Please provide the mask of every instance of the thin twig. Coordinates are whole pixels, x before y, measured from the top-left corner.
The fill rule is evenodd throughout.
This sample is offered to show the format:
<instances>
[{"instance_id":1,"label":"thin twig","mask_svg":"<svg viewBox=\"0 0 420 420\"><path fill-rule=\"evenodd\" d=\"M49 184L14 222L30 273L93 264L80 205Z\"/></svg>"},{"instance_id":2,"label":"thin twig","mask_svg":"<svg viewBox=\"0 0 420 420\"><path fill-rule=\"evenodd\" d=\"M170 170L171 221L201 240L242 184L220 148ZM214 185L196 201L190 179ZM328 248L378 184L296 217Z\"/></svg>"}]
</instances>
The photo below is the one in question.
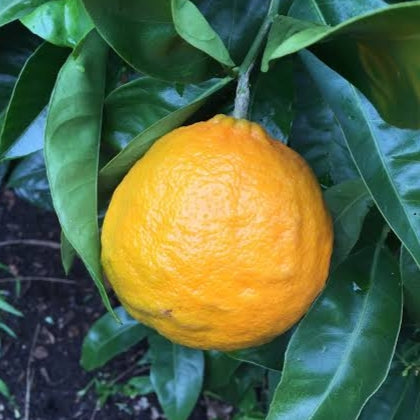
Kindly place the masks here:
<instances>
[{"instance_id":1,"label":"thin twig","mask_svg":"<svg viewBox=\"0 0 420 420\"><path fill-rule=\"evenodd\" d=\"M75 281L66 279L50 277L44 277L34 276L22 277L16 276L18 277L12 277L0 278L0 283L12 282L19 281L44 281L53 283L72 284L76 284L77 282Z\"/></svg>"},{"instance_id":2,"label":"thin twig","mask_svg":"<svg viewBox=\"0 0 420 420\"><path fill-rule=\"evenodd\" d=\"M4 241L0 242L0 247L4 247L14 245L28 245L44 247L48 247L54 249L60 249L60 244L56 242L50 241L41 240L29 239L20 239L18 240L12 240Z\"/></svg>"},{"instance_id":3,"label":"thin twig","mask_svg":"<svg viewBox=\"0 0 420 420\"><path fill-rule=\"evenodd\" d=\"M100 410L100 405L99 400L98 400L95 405L94 409L91 415L90 420L95 420L96 416L96 415Z\"/></svg>"},{"instance_id":4,"label":"thin twig","mask_svg":"<svg viewBox=\"0 0 420 420\"><path fill-rule=\"evenodd\" d=\"M26 373L26 386L25 399L25 403L24 408L25 406L24 420L29 420L30 416L30 406L31 392L32 384L34 376L31 371L31 366L33 359L33 355L35 346L38 339L39 332L40 328L39 322L36 327L28 359Z\"/></svg>"}]
</instances>

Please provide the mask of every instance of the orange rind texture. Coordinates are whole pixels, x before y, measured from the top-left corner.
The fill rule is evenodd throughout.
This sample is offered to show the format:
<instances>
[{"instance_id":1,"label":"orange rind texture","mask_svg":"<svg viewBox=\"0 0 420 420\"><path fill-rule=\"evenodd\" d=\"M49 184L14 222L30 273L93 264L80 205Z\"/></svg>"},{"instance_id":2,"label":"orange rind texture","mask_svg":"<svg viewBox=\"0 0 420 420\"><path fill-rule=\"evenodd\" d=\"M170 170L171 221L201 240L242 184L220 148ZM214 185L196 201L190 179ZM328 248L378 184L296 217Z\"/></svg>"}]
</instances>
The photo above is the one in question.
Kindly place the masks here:
<instances>
[{"instance_id":1,"label":"orange rind texture","mask_svg":"<svg viewBox=\"0 0 420 420\"><path fill-rule=\"evenodd\" d=\"M271 138L259 124L218 115L207 121L176 129L159 139L132 168L115 191L105 218L102 234L102 261L105 274L123 305L132 316L174 342L195 348L227 351L264 344L288 329L300 319L323 288L328 274L333 238L331 220L323 200L319 185L308 164L294 150Z\"/></svg>"}]
</instances>

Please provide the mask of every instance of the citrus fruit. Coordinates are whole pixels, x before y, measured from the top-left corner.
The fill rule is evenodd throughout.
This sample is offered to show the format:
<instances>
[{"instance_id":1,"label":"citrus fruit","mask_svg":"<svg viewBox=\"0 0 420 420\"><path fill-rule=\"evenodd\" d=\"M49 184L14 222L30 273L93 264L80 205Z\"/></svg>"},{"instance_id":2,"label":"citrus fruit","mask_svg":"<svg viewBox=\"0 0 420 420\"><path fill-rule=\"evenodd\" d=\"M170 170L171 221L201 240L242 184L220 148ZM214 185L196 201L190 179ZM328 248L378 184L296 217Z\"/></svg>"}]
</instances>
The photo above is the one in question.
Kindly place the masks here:
<instances>
[{"instance_id":1,"label":"citrus fruit","mask_svg":"<svg viewBox=\"0 0 420 420\"><path fill-rule=\"evenodd\" d=\"M296 152L270 137L258 124L218 114L208 121L176 129L159 139L131 169L115 191L105 218L102 233L102 261L105 274L123 305L132 316L177 343L200 349L232 350L258 345L269 341L299 320L322 289L327 277L332 246L332 225L317 181L308 165Z\"/></svg>"}]
</instances>

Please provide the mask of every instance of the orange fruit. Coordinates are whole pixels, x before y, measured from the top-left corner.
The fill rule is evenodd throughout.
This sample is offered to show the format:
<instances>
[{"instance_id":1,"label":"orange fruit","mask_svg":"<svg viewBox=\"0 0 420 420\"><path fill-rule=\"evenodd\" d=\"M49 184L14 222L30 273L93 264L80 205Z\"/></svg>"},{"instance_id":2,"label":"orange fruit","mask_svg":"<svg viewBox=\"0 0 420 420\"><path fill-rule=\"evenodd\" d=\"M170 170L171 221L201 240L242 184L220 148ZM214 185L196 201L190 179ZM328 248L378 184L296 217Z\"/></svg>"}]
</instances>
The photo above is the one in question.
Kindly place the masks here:
<instances>
[{"instance_id":1,"label":"orange fruit","mask_svg":"<svg viewBox=\"0 0 420 420\"><path fill-rule=\"evenodd\" d=\"M176 129L159 139L131 169L115 191L105 218L102 233L102 261L105 274L123 305L132 316L174 342L199 349L233 350L266 343L298 321L324 286L328 273L333 237L331 221L323 200L319 185L310 168L298 154L280 142L274 140L257 124L220 115L206 121Z\"/></svg>"}]
</instances>

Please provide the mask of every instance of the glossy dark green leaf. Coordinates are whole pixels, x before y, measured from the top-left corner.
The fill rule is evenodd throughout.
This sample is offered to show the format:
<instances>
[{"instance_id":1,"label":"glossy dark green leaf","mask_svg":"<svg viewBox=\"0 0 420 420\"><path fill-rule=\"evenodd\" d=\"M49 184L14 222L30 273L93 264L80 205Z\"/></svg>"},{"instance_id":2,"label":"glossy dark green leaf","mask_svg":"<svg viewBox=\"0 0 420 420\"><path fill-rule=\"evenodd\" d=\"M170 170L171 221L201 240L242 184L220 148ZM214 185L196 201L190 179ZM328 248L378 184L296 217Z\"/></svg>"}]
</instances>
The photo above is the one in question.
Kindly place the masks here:
<instances>
[{"instance_id":1,"label":"glossy dark green leaf","mask_svg":"<svg viewBox=\"0 0 420 420\"><path fill-rule=\"evenodd\" d=\"M8 152L17 142L19 144L16 150L10 154L14 157L21 156L25 154L29 154L43 147L43 123L39 128L40 136L33 132L29 135L23 136L37 116L42 113L47 104L59 70L63 64L69 52L64 49L56 47L50 44L44 43L33 53L24 66L15 85L6 113L2 130L0 132L0 157L2 154L9 158ZM25 141L21 141L20 137L24 137ZM45 121L45 111L42 119ZM20 149L20 154L16 151Z\"/></svg>"},{"instance_id":2,"label":"glossy dark green leaf","mask_svg":"<svg viewBox=\"0 0 420 420\"><path fill-rule=\"evenodd\" d=\"M5 113L9 100L13 90L17 77L28 58L36 49L40 45L40 41L18 23L13 23L4 27L0 27L0 123Z\"/></svg>"},{"instance_id":3,"label":"glossy dark green leaf","mask_svg":"<svg viewBox=\"0 0 420 420\"><path fill-rule=\"evenodd\" d=\"M197 85L181 85L177 83L161 81L146 76L128 83L113 91L105 100L104 119L102 138L118 152L122 150L129 142L143 131L165 117L181 108L185 107L192 103L215 85L219 80L210 80Z\"/></svg>"},{"instance_id":4,"label":"glossy dark green leaf","mask_svg":"<svg viewBox=\"0 0 420 420\"><path fill-rule=\"evenodd\" d=\"M327 25L319 25L283 16L278 17L273 25L263 60L263 68L267 69L270 60L310 47L313 52L326 63L354 84L371 100L385 120L394 125L405 128L420 128L420 79L414 69L418 67L419 61L417 52L420 47L420 30L418 24L420 17L420 2L411 2L393 6L346 21L332 28Z\"/></svg>"},{"instance_id":5,"label":"glossy dark green leaf","mask_svg":"<svg viewBox=\"0 0 420 420\"><path fill-rule=\"evenodd\" d=\"M277 337L269 343L256 347L229 352L228 355L236 359L272 370L282 370L284 355L290 335L286 333Z\"/></svg>"},{"instance_id":6,"label":"glossy dark green leaf","mask_svg":"<svg viewBox=\"0 0 420 420\"><path fill-rule=\"evenodd\" d=\"M290 132L294 115L293 110L294 95L293 72L293 61L287 59L276 62L267 73L263 73L259 72L251 88L251 95L249 109L250 120L254 121L262 125L272 137L280 140L286 143Z\"/></svg>"},{"instance_id":7,"label":"glossy dark green leaf","mask_svg":"<svg viewBox=\"0 0 420 420\"><path fill-rule=\"evenodd\" d=\"M96 31L92 31L81 43L70 56L60 72L50 101L45 143L45 154L47 171L55 210L66 237L83 261L96 284L106 307L111 311L112 309L102 281L102 273L100 261L100 246L97 216L97 176L99 156L99 147L105 84L105 70L108 48Z\"/></svg>"},{"instance_id":8,"label":"glossy dark green leaf","mask_svg":"<svg viewBox=\"0 0 420 420\"><path fill-rule=\"evenodd\" d=\"M0 27L10 22L20 18L32 12L35 8L49 0L2 0L0 6Z\"/></svg>"},{"instance_id":9,"label":"glossy dark green leaf","mask_svg":"<svg viewBox=\"0 0 420 420\"><path fill-rule=\"evenodd\" d=\"M236 64L232 60L223 42L207 21L195 4L191 1L187 0L171 0L172 16L176 31L184 40L193 46L207 54L226 66L232 67Z\"/></svg>"},{"instance_id":10,"label":"glossy dark green leaf","mask_svg":"<svg viewBox=\"0 0 420 420\"><path fill-rule=\"evenodd\" d=\"M402 301L401 284L396 263L381 241L375 249L366 249L350 257L334 271L325 290L296 329L287 350L283 375L270 408L267 420L300 420L304 419L321 420L355 420L368 398L377 390L387 375L394 352L399 332L402 312Z\"/></svg>"},{"instance_id":11,"label":"glossy dark green leaf","mask_svg":"<svg viewBox=\"0 0 420 420\"><path fill-rule=\"evenodd\" d=\"M420 168L420 145L418 141L419 131L403 130L390 126L383 121L373 107L355 88L309 53L302 53L303 61L325 99L329 103L342 130L348 148L363 180L373 199L387 222L415 259L420 264L420 179L418 175Z\"/></svg>"},{"instance_id":12,"label":"glossy dark green leaf","mask_svg":"<svg viewBox=\"0 0 420 420\"><path fill-rule=\"evenodd\" d=\"M166 416L169 420L186 420L192 411L198 399L203 384L204 364L204 357L202 351L192 349L172 343L156 334L149 338L150 350L152 358L152 363L150 375L152 383L161 405Z\"/></svg>"},{"instance_id":13,"label":"glossy dark green leaf","mask_svg":"<svg viewBox=\"0 0 420 420\"><path fill-rule=\"evenodd\" d=\"M420 271L419 267L404 247L401 247L400 262L400 267L404 290L404 305L413 320L420 326Z\"/></svg>"},{"instance_id":14,"label":"glossy dark green leaf","mask_svg":"<svg viewBox=\"0 0 420 420\"><path fill-rule=\"evenodd\" d=\"M140 72L162 79L189 82L195 82L206 79L216 72L220 72L221 68L209 56L185 42L176 32L172 17L170 0L143 1L121 0L117 2L113 0L83 0L85 6L98 30L104 38L122 58Z\"/></svg>"},{"instance_id":15,"label":"glossy dark green leaf","mask_svg":"<svg viewBox=\"0 0 420 420\"><path fill-rule=\"evenodd\" d=\"M44 157L42 151L38 151L21 160L13 169L8 180L8 187L13 188L16 194L20 197L43 209L51 211L53 209L49 185L45 165Z\"/></svg>"},{"instance_id":16,"label":"glossy dark green leaf","mask_svg":"<svg viewBox=\"0 0 420 420\"><path fill-rule=\"evenodd\" d=\"M365 218L369 210L373 203L369 193L361 179L356 179L335 185L327 190L324 195L328 207L331 213L333 219L334 233L334 246L332 260L332 266L335 267L341 263L347 257L359 238Z\"/></svg>"},{"instance_id":17,"label":"glossy dark green leaf","mask_svg":"<svg viewBox=\"0 0 420 420\"><path fill-rule=\"evenodd\" d=\"M289 15L313 22L319 22L319 17L322 16L322 20L329 25L336 25L351 18L388 6L384 0L353 0L349 1L335 0L294 0L289 10Z\"/></svg>"},{"instance_id":18,"label":"glossy dark green leaf","mask_svg":"<svg viewBox=\"0 0 420 420\"><path fill-rule=\"evenodd\" d=\"M180 125L198 109L201 107L210 96L218 91L231 81L230 77L222 79L213 79L201 85L200 84L201 94L196 90L194 100L157 121L138 135L116 156L105 166L101 170L99 176L99 186L101 195L105 196L111 192L118 184L126 173L137 160L141 158L144 154L157 139Z\"/></svg>"},{"instance_id":19,"label":"glossy dark green leaf","mask_svg":"<svg viewBox=\"0 0 420 420\"><path fill-rule=\"evenodd\" d=\"M42 3L44 3L30 14L21 19L23 24L34 33L51 43L60 46L74 47L80 42L93 27L93 23L83 7L82 0L50 0Z\"/></svg>"},{"instance_id":20,"label":"glossy dark green leaf","mask_svg":"<svg viewBox=\"0 0 420 420\"><path fill-rule=\"evenodd\" d=\"M241 364L242 362L226 355L227 354L214 350L205 352L205 376L204 389L209 390L216 390L229 384L232 380L232 376Z\"/></svg>"},{"instance_id":21,"label":"glossy dark green leaf","mask_svg":"<svg viewBox=\"0 0 420 420\"><path fill-rule=\"evenodd\" d=\"M333 112L326 102L299 60L295 60L294 66L295 72L295 81L296 99L294 105L295 116L289 142L290 146L306 159L322 184L326 186L352 179L358 178L359 175L348 150L340 127L336 120Z\"/></svg>"},{"instance_id":22,"label":"glossy dark green leaf","mask_svg":"<svg viewBox=\"0 0 420 420\"><path fill-rule=\"evenodd\" d=\"M359 420L418 420L420 415L420 378L412 374L403 377L403 368L399 362L392 367L386 380L378 391L368 402L360 415Z\"/></svg>"},{"instance_id":23,"label":"glossy dark green leaf","mask_svg":"<svg viewBox=\"0 0 420 420\"><path fill-rule=\"evenodd\" d=\"M113 316L109 313L105 314L93 324L84 339L82 347L81 361L80 362L83 368L89 371L101 367L114 357L128 350L146 337L150 333L149 329L135 320L125 311L123 307L116 307L115 312L121 321L121 323L117 323Z\"/></svg>"},{"instance_id":24,"label":"glossy dark green leaf","mask_svg":"<svg viewBox=\"0 0 420 420\"><path fill-rule=\"evenodd\" d=\"M63 268L66 275L68 275L73 265L76 256L76 252L67 239L63 231L61 232L60 249L61 259Z\"/></svg>"},{"instance_id":25,"label":"glossy dark green leaf","mask_svg":"<svg viewBox=\"0 0 420 420\"><path fill-rule=\"evenodd\" d=\"M41 111L29 124L15 140L8 150L2 155L3 159L14 159L27 156L28 155L43 148L47 118L47 105ZM14 114L16 118L16 128L19 123L19 117L21 116L18 108ZM23 117L21 121L26 120Z\"/></svg>"},{"instance_id":26,"label":"glossy dark green leaf","mask_svg":"<svg viewBox=\"0 0 420 420\"><path fill-rule=\"evenodd\" d=\"M207 19L212 27L219 35L228 49L233 60L238 64L242 62L252 43L268 11L270 0L194 0L194 2ZM283 11L285 13L286 7Z\"/></svg>"}]
</instances>

